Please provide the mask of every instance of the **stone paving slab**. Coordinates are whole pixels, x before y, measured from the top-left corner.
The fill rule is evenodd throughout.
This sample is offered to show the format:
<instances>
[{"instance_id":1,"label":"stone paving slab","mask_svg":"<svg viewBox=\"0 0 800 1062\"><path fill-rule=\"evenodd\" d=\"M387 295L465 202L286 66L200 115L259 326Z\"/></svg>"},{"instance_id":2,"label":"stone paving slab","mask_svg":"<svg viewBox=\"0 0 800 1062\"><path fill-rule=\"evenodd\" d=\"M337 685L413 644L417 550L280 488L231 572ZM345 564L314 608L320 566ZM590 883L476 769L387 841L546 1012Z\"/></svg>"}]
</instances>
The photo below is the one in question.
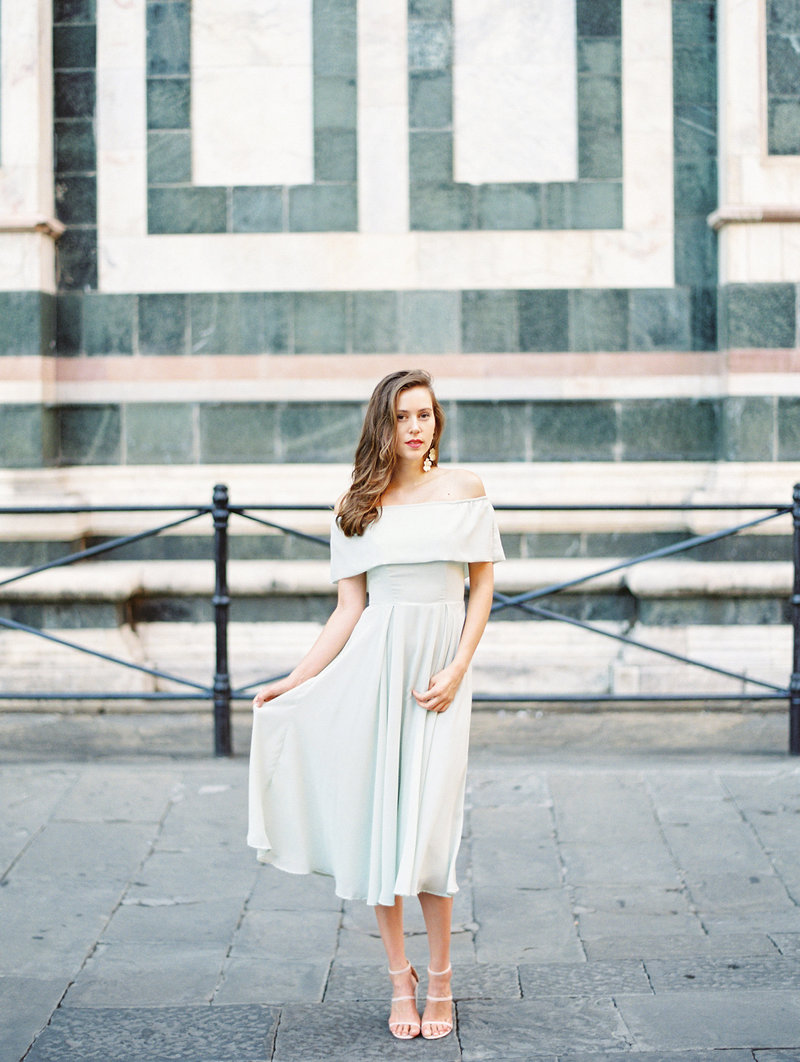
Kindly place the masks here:
<instances>
[{"instance_id":1,"label":"stone paving slab","mask_svg":"<svg viewBox=\"0 0 800 1062\"><path fill-rule=\"evenodd\" d=\"M551 997L545 1000L522 1000L518 1002L500 1003L466 1002L458 1006L458 1030L462 1045L462 1062L482 1062L499 1057L511 1062L528 1062L531 1052L556 1054L583 1049L600 1057L599 1053L627 1046L627 1031L611 998Z\"/></svg>"},{"instance_id":2,"label":"stone paving slab","mask_svg":"<svg viewBox=\"0 0 800 1062\"><path fill-rule=\"evenodd\" d=\"M97 1010L62 1009L58 1011L26 1057L26 1062L171 1062L263 1062L270 1059L279 1011L263 1006L215 1007L135 1007Z\"/></svg>"},{"instance_id":3,"label":"stone paving slab","mask_svg":"<svg viewBox=\"0 0 800 1062\"><path fill-rule=\"evenodd\" d=\"M410 1054L466 1062L800 1062L800 813L800 763L785 756L785 719L727 719L687 712L655 721L639 715L555 718L476 713L453 940L457 1031L440 1043L394 1042L386 1029L390 988L373 911L335 897L330 878L288 875L257 864L244 843L247 773L245 756L219 761L208 756L209 721L94 719L91 726L63 717L44 730L0 716L0 1045L0 1062L28 1061L197 1062L364 1062ZM426 944L418 905L409 902L407 952L425 980Z\"/></svg>"},{"instance_id":4,"label":"stone paving slab","mask_svg":"<svg viewBox=\"0 0 800 1062\"><path fill-rule=\"evenodd\" d=\"M790 991L740 990L736 992L699 989L692 991L661 993L651 997L618 995L614 999L639 1049L662 1049L666 1046L681 1050L697 1048L797 1048L800 1040L800 994Z\"/></svg>"}]
</instances>

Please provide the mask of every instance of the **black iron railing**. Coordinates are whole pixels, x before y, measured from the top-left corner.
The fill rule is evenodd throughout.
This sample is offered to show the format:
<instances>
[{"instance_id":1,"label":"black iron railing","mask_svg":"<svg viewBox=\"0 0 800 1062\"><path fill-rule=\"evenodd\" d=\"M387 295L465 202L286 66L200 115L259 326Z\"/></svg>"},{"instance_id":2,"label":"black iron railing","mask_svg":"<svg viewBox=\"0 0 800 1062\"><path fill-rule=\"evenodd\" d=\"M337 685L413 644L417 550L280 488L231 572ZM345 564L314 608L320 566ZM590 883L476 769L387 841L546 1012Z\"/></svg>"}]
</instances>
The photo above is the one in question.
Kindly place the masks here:
<instances>
[{"instance_id":1,"label":"black iron railing","mask_svg":"<svg viewBox=\"0 0 800 1062\"><path fill-rule=\"evenodd\" d=\"M497 511L576 512L762 512L759 516L706 535L698 535L560 583L511 596L496 591L493 614L512 608L541 619L562 622L652 653L735 680L750 688L734 693L589 694L515 693L475 694L475 701L494 703L543 703L714 702L787 700L789 709L789 752L800 756L800 483L794 488L792 504L642 505L548 505L528 506L496 505ZM729 537L790 513L793 519L794 580L790 603L793 634L793 655L789 680L786 687L670 651L533 603L594 579L650 561L674 555ZM232 754L231 702L251 699L252 690L280 676L268 676L234 689L228 662L228 626L231 600L227 581L229 520L232 514L281 533L327 546L329 540L255 514L330 510L327 506L298 504L231 506L227 486L216 485L211 506L65 506L0 508L0 515L28 515L110 513L187 513L147 530L123 536L19 572L0 581L0 589L39 572L93 558L209 515L213 520L215 584L212 599L215 629L215 665L212 683L208 685L94 650L30 625L0 616L1 627L31 634L80 652L182 686L182 691L113 692L109 691L58 692L0 690L0 701L80 701L136 699L144 701L211 701L213 705L215 751L218 756Z\"/></svg>"}]
</instances>

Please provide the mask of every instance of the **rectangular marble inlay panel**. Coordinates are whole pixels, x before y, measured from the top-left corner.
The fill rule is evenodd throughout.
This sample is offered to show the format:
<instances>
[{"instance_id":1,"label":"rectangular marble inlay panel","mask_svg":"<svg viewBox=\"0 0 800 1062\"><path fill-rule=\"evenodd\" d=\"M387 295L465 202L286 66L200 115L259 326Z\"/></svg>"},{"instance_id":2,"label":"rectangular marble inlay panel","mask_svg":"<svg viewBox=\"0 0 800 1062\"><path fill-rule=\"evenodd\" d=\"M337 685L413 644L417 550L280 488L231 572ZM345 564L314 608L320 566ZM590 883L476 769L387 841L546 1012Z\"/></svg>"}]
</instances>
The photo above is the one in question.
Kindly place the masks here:
<instances>
[{"instance_id":1,"label":"rectangular marble inlay panel","mask_svg":"<svg viewBox=\"0 0 800 1062\"><path fill-rule=\"evenodd\" d=\"M532 6L527 0L507 0L500 6L492 0L454 0L453 120L454 124L454 180L468 183L570 181L577 179L577 120L575 0L541 0Z\"/></svg>"},{"instance_id":2,"label":"rectangular marble inlay panel","mask_svg":"<svg viewBox=\"0 0 800 1062\"><path fill-rule=\"evenodd\" d=\"M251 0L194 0L192 23L192 126L194 137L194 183L204 185L280 185L310 183L314 181L314 165L311 0L269 0L254 6Z\"/></svg>"}]
</instances>

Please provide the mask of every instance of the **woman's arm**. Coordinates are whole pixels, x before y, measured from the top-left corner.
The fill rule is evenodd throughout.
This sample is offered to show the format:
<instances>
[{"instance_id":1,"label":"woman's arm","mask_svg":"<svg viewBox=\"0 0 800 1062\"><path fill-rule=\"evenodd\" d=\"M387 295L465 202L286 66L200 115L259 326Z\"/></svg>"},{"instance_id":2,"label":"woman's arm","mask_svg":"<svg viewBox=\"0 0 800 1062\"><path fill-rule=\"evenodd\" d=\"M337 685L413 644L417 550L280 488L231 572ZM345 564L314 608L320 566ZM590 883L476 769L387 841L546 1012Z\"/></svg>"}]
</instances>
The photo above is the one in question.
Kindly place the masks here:
<instances>
[{"instance_id":1,"label":"woman's arm","mask_svg":"<svg viewBox=\"0 0 800 1062\"><path fill-rule=\"evenodd\" d=\"M254 698L253 706L257 707L317 675L337 656L348 640L366 604L366 575L362 574L339 580L337 605L314 644L302 660L288 676L260 689Z\"/></svg>"},{"instance_id":2,"label":"woman's arm","mask_svg":"<svg viewBox=\"0 0 800 1062\"><path fill-rule=\"evenodd\" d=\"M454 659L449 665L432 677L427 691L423 693L412 691L419 705L429 711L443 712L450 706L465 675L485 628L492 604L494 584L492 562L469 563L470 591L464 626Z\"/></svg>"}]
</instances>

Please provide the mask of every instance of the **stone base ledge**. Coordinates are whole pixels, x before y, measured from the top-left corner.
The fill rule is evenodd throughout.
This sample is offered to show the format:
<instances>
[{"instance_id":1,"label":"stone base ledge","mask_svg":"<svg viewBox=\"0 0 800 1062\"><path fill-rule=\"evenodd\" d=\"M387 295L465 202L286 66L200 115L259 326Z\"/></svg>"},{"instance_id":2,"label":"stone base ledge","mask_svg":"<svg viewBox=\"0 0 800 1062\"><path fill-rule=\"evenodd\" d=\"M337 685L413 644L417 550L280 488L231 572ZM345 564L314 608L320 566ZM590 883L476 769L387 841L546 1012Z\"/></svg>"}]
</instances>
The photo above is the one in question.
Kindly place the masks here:
<instances>
[{"instance_id":1,"label":"stone base ledge","mask_svg":"<svg viewBox=\"0 0 800 1062\"><path fill-rule=\"evenodd\" d=\"M492 620L474 658L473 685L475 694L490 694L499 701L509 696L578 697L578 705L609 694L632 698L689 695L730 695L731 702L758 687L557 622L521 623ZM178 685L97 659L19 632L0 631L5 691L43 692L38 702L0 700L0 710L74 711L78 703L81 711L197 711L199 701L136 701L137 693L157 690L181 693ZM616 633L782 687L788 686L792 657L792 630L787 626L648 628L601 622L598 626L608 634ZM214 630L212 624L160 623L105 631L89 630L62 632L68 640L210 686L214 661ZM290 670L315 641L319 624L233 623L230 627L230 665L235 687L259 683ZM130 692L130 698L74 702L49 700L46 690ZM785 699L752 703L785 711ZM249 696L234 702L238 711L249 711Z\"/></svg>"},{"instance_id":2,"label":"stone base ledge","mask_svg":"<svg viewBox=\"0 0 800 1062\"><path fill-rule=\"evenodd\" d=\"M796 463L704 462L589 462L469 464L481 477L495 505L654 505L705 504L743 505L741 510L722 512L607 511L499 512L503 530L597 531L678 528L701 532L744 522L748 517L747 504L791 505L793 485L800 479ZM155 505L189 506L210 504L214 483L228 484L232 505L311 505L323 507L314 512L280 512L259 515L315 533L327 533L332 503L349 486L350 465L276 465L71 467L59 469L0 470L0 507ZM0 540L48 540L131 533L169 521L171 513L0 514ZM211 534L210 518L201 518L175 530L174 534ZM242 517L231 517L231 534L253 534L259 526ZM765 534L790 529L789 517L760 526Z\"/></svg>"},{"instance_id":3,"label":"stone base ledge","mask_svg":"<svg viewBox=\"0 0 800 1062\"><path fill-rule=\"evenodd\" d=\"M210 597L214 587L214 569L209 561L167 561L139 562L111 561L49 569L29 576L7 586L0 586L0 601L29 602L123 602L142 597ZM597 594L627 590L638 598L705 596L732 598L753 596L786 597L792 592L793 568L791 562L700 562L669 560L652 561L575 583L575 592ZM272 595L335 595L335 587L330 581L328 560L314 561L231 561L227 569L231 597L268 597ZM503 593L519 593L583 579L598 570L624 563L624 558L509 559L496 568L496 589ZM0 569L0 582L19 573L22 569Z\"/></svg>"}]
</instances>

